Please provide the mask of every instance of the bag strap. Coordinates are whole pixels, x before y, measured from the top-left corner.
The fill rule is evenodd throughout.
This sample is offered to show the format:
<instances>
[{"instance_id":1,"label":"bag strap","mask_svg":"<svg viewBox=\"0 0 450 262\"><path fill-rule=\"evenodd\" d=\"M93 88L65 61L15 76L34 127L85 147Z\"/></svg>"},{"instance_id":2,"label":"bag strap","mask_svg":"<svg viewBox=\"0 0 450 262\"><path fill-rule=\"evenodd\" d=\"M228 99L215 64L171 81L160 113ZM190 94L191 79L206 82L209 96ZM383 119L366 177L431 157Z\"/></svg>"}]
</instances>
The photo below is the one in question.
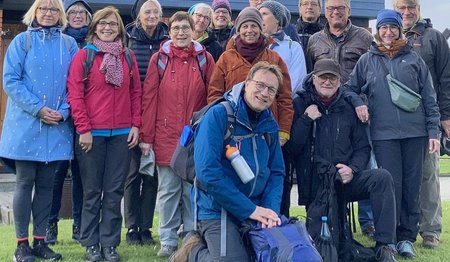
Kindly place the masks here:
<instances>
[{"instance_id":1,"label":"bag strap","mask_svg":"<svg viewBox=\"0 0 450 262\"><path fill-rule=\"evenodd\" d=\"M132 67L133 63L131 55L130 50L129 48L125 48L124 53L126 61L128 65L130 74L130 77L132 80L133 76Z\"/></svg>"},{"instance_id":2,"label":"bag strap","mask_svg":"<svg viewBox=\"0 0 450 262\"><path fill-rule=\"evenodd\" d=\"M88 89L88 78L90 73L91 67L92 69L94 59L96 54L96 51L90 48L85 48L86 52L86 57L84 62L83 65L84 72L83 75L84 88L85 94L87 93Z\"/></svg>"}]
</instances>

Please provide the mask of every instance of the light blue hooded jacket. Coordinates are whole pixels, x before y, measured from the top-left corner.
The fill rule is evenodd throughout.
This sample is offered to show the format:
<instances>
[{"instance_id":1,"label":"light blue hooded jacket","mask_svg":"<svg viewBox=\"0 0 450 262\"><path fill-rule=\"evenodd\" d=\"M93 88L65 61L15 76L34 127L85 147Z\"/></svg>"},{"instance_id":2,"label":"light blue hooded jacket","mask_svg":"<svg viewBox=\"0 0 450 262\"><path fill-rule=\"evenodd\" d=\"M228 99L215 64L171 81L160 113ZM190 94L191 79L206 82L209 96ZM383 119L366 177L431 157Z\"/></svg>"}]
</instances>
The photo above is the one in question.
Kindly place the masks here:
<instances>
[{"instance_id":1,"label":"light blue hooded jacket","mask_svg":"<svg viewBox=\"0 0 450 262\"><path fill-rule=\"evenodd\" d=\"M13 39L6 53L3 70L3 88L8 97L6 111L0 143L0 156L11 159L47 162L59 160L70 160L73 156L73 128L71 123L68 119L70 114L67 98L66 83L70 63L78 48L75 40L69 36L62 36L61 29L56 27L48 28L38 28L28 27L28 32L22 32ZM63 120L57 125L51 126L41 122L37 114L45 106L58 111L63 116Z\"/></svg>"}]
</instances>

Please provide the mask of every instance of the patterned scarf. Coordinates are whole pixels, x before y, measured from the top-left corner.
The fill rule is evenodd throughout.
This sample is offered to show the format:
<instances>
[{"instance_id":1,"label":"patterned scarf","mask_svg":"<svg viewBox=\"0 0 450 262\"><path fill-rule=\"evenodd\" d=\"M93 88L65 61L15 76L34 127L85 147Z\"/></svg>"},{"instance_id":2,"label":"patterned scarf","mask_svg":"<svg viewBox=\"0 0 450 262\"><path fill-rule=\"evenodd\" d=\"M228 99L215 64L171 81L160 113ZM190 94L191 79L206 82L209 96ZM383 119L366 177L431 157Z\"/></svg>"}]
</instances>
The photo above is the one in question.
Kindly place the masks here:
<instances>
[{"instance_id":1,"label":"patterned scarf","mask_svg":"<svg viewBox=\"0 0 450 262\"><path fill-rule=\"evenodd\" d=\"M100 51L104 53L103 61L100 66L100 72L104 73L106 82L112 84L118 88L122 86L123 80L123 70L121 61L120 56L123 51L123 45L121 39L119 39L113 42L105 42L95 37L93 43Z\"/></svg>"}]
</instances>

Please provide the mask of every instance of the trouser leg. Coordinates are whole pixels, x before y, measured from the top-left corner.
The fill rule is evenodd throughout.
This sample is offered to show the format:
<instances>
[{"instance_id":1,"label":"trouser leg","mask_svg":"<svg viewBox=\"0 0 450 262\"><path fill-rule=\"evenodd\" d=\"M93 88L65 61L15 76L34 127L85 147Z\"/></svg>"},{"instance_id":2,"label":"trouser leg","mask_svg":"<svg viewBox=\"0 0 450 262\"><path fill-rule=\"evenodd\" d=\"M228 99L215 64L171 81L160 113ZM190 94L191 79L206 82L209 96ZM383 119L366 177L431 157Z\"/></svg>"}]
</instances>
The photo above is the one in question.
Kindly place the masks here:
<instances>
[{"instance_id":1,"label":"trouser leg","mask_svg":"<svg viewBox=\"0 0 450 262\"><path fill-rule=\"evenodd\" d=\"M13 213L15 225L16 235L17 238L23 238L28 237L28 228L30 221L31 210L32 200L32 192L35 180L37 169L36 162L30 161L15 161L16 169L16 183L15 190L13 198Z\"/></svg>"},{"instance_id":2,"label":"trouser leg","mask_svg":"<svg viewBox=\"0 0 450 262\"><path fill-rule=\"evenodd\" d=\"M158 188L158 175L156 171L153 177L151 176L140 174L142 180L141 203L141 225L142 229L147 229L152 228L155 208L156 204L156 200Z\"/></svg>"},{"instance_id":3,"label":"trouser leg","mask_svg":"<svg viewBox=\"0 0 450 262\"><path fill-rule=\"evenodd\" d=\"M141 157L140 149L137 147L131 150L131 158L129 167L129 171L127 175L125 183L124 200L124 206L125 226L128 228L136 228L140 227L140 220L141 212L140 214L141 206L140 196L141 186L141 178L138 171L139 171L140 155Z\"/></svg>"},{"instance_id":4,"label":"trouser leg","mask_svg":"<svg viewBox=\"0 0 450 262\"><path fill-rule=\"evenodd\" d=\"M420 209L421 213L420 218L420 234L423 236L432 236L439 239L442 227L442 211L440 191L439 170L439 152L431 154L426 153L422 173L423 174L421 186L420 199Z\"/></svg>"},{"instance_id":5,"label":"trouser leg","mask_svg":"<svg viewBox=\"0 0 450 262\"><path fill-rule=\"evenodd\" d=\"M69 166L70 161L59 161L58 165L56 166L56 170L54 175L53 192L52 200L51 205L51 210L49 216L48 223L57 223L58 221L59 213L61 206L61 201L64 182L66 177Z\"/></svg>"},{"instance_id":6,"label":"trouser leg","mask_svg":"<svg viewBox=\"0 0 450 262\"><path fill-rule=\"evenodd\" d=\"M364 230L371 225L373 225L373 214L371 206L369 200L360 200L362 201L358 201L358 218L361 229ZM370 169L369 170L378 168L375 158L374 151L372 150L370 155L370 159L366 169ZM366 127L366 131L370 145L372 146L371 138L370 137L370 129L368 124Z\"/></svg>"},{"instance_id":7,"label":"trouser leg","mask_svg":"<svg viewBox=\"0 0 450 262\"><path fill-rule=\"evenodd\" d=\"M80 170L78 162L78 161L75 156L74 158L71 162L72 182L72 210L73 220L74 220L73 224L77 226L81 226L81 219L83 200L83 189L81 179Z\"/></svg>"},{"instance_id":8,"label":"trouser leg","mask_svg":"<svg viewBox=\"0 0 450 262\"><path fill-rule=\"evenodd\" d=\"M129 169L130 157L130 151L128 148L127 135L110 136L107 140L106 149L105 169L104 178L102 182L103 194L101 210L101 221L99 226L100 244L103 246L118 246L120 243L120 239L122 219L121 208L121 201L124 191L124 183Z\"/></svg>"},{"instance_id":9,"label":"trouser leg","mask_svg":"<svg viewBox=\"0 0 450 262\"><path fill-rule=\"evenodd\" d=\"M291 191L293 184L293 170L291 157L283 147L282 149L284 162L285 164L285 174L283 186L283 191L280 209L280 214L287 216L285 217L289 217L289 211L291 199L290 198Z\"/></svg>"},{"instance_id":10,"label":"trouser leg","mask_svg":"<svg viewBox=\"0 0 450 262\"><path fill-rule=\"evenodd\" d=\"M250 260L239 231L239 226L237 225L229 219L227 220L226 245L226 257L220 257L221 241L221 220L208 220L199 222L199 228L202 236L206 244L197 247L193 249L189 257L189 262L200 261L204 262L217 261L223 261L236 262L234 261L245 262Z\"/></svg>"}]
</instances>

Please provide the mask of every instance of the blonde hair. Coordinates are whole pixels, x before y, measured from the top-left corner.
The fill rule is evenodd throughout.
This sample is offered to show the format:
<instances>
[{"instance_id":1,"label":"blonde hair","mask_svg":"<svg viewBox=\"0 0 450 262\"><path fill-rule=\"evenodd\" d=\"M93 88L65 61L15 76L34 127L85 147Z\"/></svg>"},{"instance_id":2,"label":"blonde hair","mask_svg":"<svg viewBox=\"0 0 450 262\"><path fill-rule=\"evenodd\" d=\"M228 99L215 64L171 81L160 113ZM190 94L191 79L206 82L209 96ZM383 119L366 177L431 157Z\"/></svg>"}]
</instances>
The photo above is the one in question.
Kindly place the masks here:
<instances>
[{"instance_id":1,"label":"blonde hair","mask_svg":"<svg viewBox=\"0 0 450 262\"><path fill-rule=\"evenodd\" d=\"M85 7L82 3L78 2L72 5L67 9L66 14L68 17L69 12L73 11L73 10L81 8L82 9L86 12L86 25L89 25L91 23L92 19L92 15Z\"/></svg>"},{"instance_id":2,"label":"blonde hair","mask_svg":"<svg viewBox=\"0 0 450 262\"><path fill-rule=\"evenodd\" d=\"M118 37L120 37L124 46L126 46L126 33L123 22L119 13L118 9L112 6L108 6L102 9L101 9L94 13L92 21L89 27L89 31L85 41L88 43L92 43L95 35L96 28L100 20L103 19L112 14L114 14L117 20L118 26Z\"/></svg>"},{"instance_id":3,"label":"blonde hair","mask_svg":"<svg viewBox=\"0 0 450 262\"><path fill-rule=\"evenodd\" d=\"M57 24L64 29L67 26L68 22L66 14L65 15L63 4L61 0L35 0L35 1L25 14L22 21L25 25L30 26L32 23L36 18L36 13L41 4L45 1L49 1L53 7L57 8L59 11L59 17L58 22Z\"/></svg>"},{"instance_id":4,"label":"blonde hair","mask_svg":"<svg viewBox=\"0 0 450 262\"><path fill-rule=\"evenodd\" d=\"M151 3L155 5L157 8L159 12L160 19L162 18L163 12L161 4L157 1L159 0L147 0L147 1L143 3L136 18L135 22L137 25L141 25L140 19L144 11L144 6L145 6Z\"/></svg>"},{"instance_id":5,"label":"blonde hair","mask_svg":"<svg viewBox=\"0 0 450 262\"><path fill-rule=\"evenodd\" d=\"M277 65L273 65L269 63L266 61L260 61L253 65L248 74L246 80L253 80L253 78L256 73L257 72L261 70L267 72L273 73L277 78L278 80L278 84L277 88L279 89L283 84L283 75L281 70Z\"/></svg>"}]
</instances>

